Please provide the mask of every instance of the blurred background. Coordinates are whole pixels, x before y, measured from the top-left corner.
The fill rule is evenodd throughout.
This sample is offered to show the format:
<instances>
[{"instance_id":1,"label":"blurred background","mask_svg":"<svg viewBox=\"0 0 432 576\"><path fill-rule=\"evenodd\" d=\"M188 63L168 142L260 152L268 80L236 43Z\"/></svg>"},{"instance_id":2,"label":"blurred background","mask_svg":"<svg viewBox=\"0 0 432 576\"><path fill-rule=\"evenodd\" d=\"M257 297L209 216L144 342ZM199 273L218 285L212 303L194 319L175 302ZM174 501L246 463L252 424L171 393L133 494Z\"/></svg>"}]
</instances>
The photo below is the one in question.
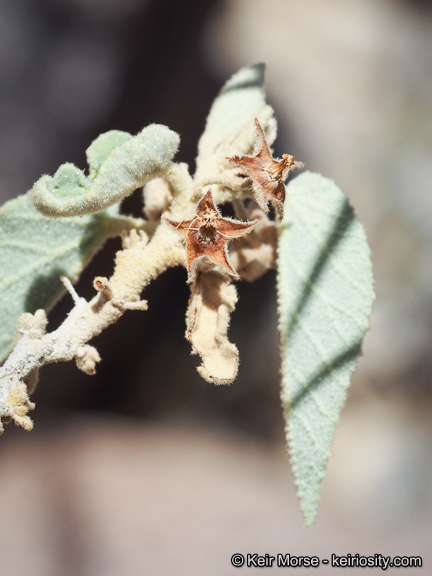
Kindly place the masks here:
<instances>
[{"instance_id":1,"label":"blurred background","mask_svg":"<svg viewBox=\"0 0 432 576\"><path fill-rule=\"evenodd\" d=\"M260 60L267 63L267 92L280 124L275 153L292 152L311 169L334 179L348 195L367 232L372 250L377 295L371 325L336 435L316 525L303 529L287 460L279 396L279 367L274 272L253 284L239 283L239 302L230 327L230 339L239 346L241 362L238 380L230 387L214 387L200 379L183 332L188 296L185 270L169 270L145 291L150 307L147 313L129 313L94 341L103 359L96 376L84 376L72 363L44 367L36 394L35 429L30 435L9 425L0 441L0 573L27 576L229 575L238 572L229 564L232 553L315 555L347 554L420 555L430 565L432 529L432 353L432 5L426 0L188 0L0 0L0 193L2 202L25 192L42 173L53 173L63 161L85 167L85 149L100 132L115 128L135 133L151 122L164 123L182 136L178 159L193 167L196 148L211 102L226 79L240 67ZM109 240L76 286L80 296L91 297L93 275L110 275L119 240ZM56 328L72 305L66 296L50 313L50 328ZM140 197L136 194L125 202L126 212L140 215ZM333 568L322 566L316 572L331 575Z\"/></svg>"}]
</instances>

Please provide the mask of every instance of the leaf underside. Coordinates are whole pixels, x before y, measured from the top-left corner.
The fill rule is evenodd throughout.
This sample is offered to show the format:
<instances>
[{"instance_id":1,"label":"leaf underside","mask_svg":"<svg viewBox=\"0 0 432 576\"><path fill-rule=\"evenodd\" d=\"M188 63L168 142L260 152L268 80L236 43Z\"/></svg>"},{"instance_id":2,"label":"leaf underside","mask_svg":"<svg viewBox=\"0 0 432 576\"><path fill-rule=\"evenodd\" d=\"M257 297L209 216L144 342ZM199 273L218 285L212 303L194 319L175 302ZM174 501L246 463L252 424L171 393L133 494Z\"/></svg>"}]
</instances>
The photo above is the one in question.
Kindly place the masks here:
<instances>
[{"instance_id":1,"label":"leaf underside","mask_svg":"<svg viewBox=\"0 0 432 576\"><path fill-rule=\"evenodd\" d=\"M59 278L63 273L73 281L77 279L83 268L108 235L115 232L116 222L121 230L121 221L127 219L115 216L118 207L113 207L108 211L99 214L57 219L46 217L35 208L29 194L27 194L5 203L0 210L0 360L7 356L13 343L17 321L21 313L26 312L34 313L39 308L49 308L64 291L64 287Z\"/></svg>"},{"instance_id":2,"label":"leaf underside","mask_svg":"<svg viewBox=\"0 0 432 576\"><path fill-rule=\"evenodd\" d=\"M305 524L312 524L316 515L321 483L324 477L336 425L369 322L369 317L374 296L370 254L364 231L346 197L334 183L318 174L307 172L289 182L279 242L278 267L278 305L282 360L282 402L285 414L287 440L294 477Z\"/></svg>"}]
</instances>

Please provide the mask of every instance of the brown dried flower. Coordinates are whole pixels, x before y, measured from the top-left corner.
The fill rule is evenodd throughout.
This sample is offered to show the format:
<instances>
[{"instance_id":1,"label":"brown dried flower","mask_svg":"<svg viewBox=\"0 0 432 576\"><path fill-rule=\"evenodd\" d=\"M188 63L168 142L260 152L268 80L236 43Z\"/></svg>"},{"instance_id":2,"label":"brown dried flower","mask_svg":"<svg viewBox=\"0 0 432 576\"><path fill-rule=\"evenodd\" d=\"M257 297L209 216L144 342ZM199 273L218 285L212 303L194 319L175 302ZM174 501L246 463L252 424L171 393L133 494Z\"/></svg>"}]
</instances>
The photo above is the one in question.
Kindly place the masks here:
<instances>
[{"instance_id":1,"label":"brown dried flower","mask_svg":"<svg viewBox=\"0 0 432 576\"><path fill-rule=\"evenodd\" d=\"M230 240L241 237L249 233L256 226L257 220L244 222L230 218L223 218L213 201L211 190L209 190L198 203L196 216L192 219L179 222L172 221L165 217L166 222L186 238L187 246L187 263L189 278L189 282L193 281L196 275L198 265L204 259L208 259L212 262L221 266L232 276L238 278L237 273L230 262L228 252L227 245Z\"/></svg>"},{"instance_id":2,"label":"brown dried flower","mask_svg":"<svg viewBox=\"0 0 432 576\"><path fill-rule=\"evenodd\" d=\"M304 168L303 163L295 160L295 155L284 154L280 160L274 159L271 154L262 128L257 119L254 120L258 131L258 138L254 156L235 156L228 159L230 162L243 168L253 181L253 186L256 200L260 207L266 212L268 211L268 202L271 201L275 208L277 219L281 220L283 213L283 205L285 198L285 188L284 183L290 171L296 168Z\"/></svg>"}]
</instances>

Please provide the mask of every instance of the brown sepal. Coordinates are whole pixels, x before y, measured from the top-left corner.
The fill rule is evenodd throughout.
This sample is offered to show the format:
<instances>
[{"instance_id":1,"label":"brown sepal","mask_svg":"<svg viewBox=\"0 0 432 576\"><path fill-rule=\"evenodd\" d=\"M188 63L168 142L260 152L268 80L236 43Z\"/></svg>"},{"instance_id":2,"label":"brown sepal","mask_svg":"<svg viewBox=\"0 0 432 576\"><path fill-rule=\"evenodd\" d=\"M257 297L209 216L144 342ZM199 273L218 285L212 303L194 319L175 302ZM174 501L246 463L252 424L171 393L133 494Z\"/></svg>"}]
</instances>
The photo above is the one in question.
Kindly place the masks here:
<instances>
[{"instance_id":1,"label":"brown sepal","mask_svg":"<svg viewBox=\"0 0 432 576\"><path fill-rule=\"evenodd\" d=\"M295 160L295 156L286 154L279 160L273 158L265 138L264 131L256 118L255 122L258 132L258 138L256 146L256 152L254 156L235 156L227 159L232 163L242 168L253 181L253 186L257 203L264 211L268 211L268 202L271 201L275 208L277 219L280 221L283 215L283 204L285 200L285 189L284 182L288 176L289 172L296 168L304 168L303 163Z\"/></svg>"},{"instance_id":2,"label":"brown sepal","mask_svg":"<svg viewBox=\"0 0 432 576\"><path fill-rule=\"evenodd\" d=\"M223 218L213 201L211 190L209 190L198 203L196 216L192 219L176 222L164 217L166 222L186 238L187 254L188 282L192 282L203 259L208 259L215 264L220 265L229 275L239 278L230 261L227 246L230 240L241 237L251 232L258 221L244 222L230 218Z\"/></svg>"}]
</instances>

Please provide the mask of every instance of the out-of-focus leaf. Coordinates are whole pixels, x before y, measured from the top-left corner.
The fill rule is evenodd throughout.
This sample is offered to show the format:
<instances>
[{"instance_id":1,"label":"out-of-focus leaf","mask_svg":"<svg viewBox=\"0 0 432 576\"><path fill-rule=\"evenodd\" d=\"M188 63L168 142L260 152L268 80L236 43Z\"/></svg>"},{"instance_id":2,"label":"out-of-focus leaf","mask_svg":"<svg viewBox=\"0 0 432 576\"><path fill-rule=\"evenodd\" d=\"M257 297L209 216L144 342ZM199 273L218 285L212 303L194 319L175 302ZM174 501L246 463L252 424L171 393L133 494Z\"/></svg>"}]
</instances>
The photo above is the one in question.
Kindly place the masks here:
<instances>
[{"instance_id":1,"label":"out-of-focus leaf","mask_svg":"<svg viewBox=\"0 0 432 576\"><path fill-rule=\"evenodd\" d=\"M113 206L109 210L98 214L57 219L46 217L36 209L28 193L6 203L0 209L0 360L6 356L10 350L14 337L18 317L23 312L34 312L40 308L49 308L64 291L64 287L59 278L63 273L73 281L77 279L82 269L108 236L121 232L122 228L129 229L133 223L131 219L116 215L117 207Z\"/></svg>"},{"instance_id":2,"label":"out-of-focus leaf","mask_svg":"<svg viewBox=\"0 0 432 576\"><path fill-rule=\"evenodd\" d=\"M287 187L287 196L279 241L278 272L278 305L282 360L282 400L285 414L287 439L292 467L304 520L308 526L313 522L316 514L321 483L324 477L335 429L366 330L369 325L369 317L374 296L370 254L364 231L345 196L333 182L317 174L306 172L293 180Z\"/></svg>"}]
</instances>

